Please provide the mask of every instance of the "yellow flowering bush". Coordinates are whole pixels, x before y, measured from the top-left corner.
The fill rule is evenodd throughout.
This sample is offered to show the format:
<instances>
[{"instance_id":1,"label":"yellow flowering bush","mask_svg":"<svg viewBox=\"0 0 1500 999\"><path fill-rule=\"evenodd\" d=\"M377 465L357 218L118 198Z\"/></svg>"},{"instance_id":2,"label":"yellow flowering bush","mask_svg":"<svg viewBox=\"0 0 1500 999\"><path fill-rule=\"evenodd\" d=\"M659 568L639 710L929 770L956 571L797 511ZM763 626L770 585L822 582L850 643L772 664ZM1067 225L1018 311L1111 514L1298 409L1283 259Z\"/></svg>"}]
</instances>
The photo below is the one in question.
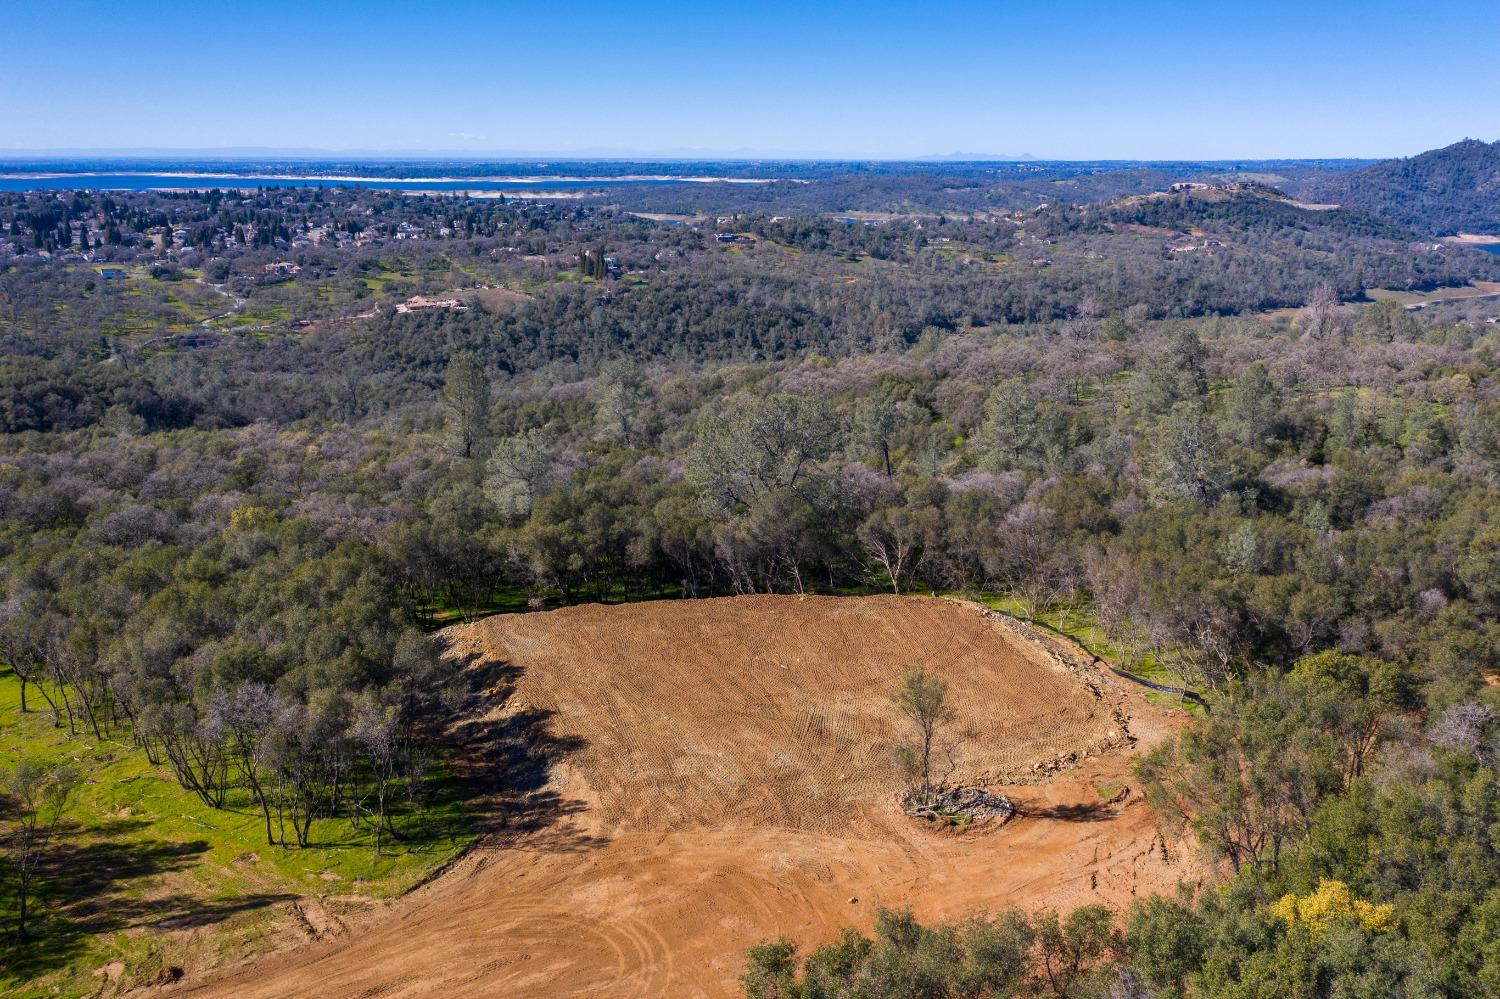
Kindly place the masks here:
<instances>
[{"instance_id":1,"label":"yellow flowering bush","mask_svg":"<svg viewBox=\"0 0 1500 999\"><path fill-rule=\"evenodd\" d=\"M1316 890L1301 897L1289 892L1271 906L1272 913L1290 926L1304 926L1313 937L1321 936L1332 922L1338 919L1352 917L1367 931L1380 932L1390 928L1393 911L1392 904L1375 904L1355 897L1346 883L1334 880L1322 880Z\"/></svg>"}]
</instances>

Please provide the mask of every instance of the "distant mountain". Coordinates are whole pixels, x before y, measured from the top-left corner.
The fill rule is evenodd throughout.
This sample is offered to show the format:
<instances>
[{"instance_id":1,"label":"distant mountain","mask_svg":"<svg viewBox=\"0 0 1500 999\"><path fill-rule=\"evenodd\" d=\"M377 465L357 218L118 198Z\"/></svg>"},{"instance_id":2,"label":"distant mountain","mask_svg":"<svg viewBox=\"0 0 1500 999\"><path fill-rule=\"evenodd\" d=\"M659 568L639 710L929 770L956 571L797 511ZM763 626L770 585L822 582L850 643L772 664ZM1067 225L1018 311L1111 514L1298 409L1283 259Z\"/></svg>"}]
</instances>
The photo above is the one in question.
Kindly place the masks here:
<instances>
[{"instance_id":1,"label":"distant mountain","mask_svg":"<svg viewBox=\"0 0 1500 999\"><path fill-rule=\"evenodd\" d=\"M968 152L953 152L940 154L931 154L914 158L916 162L988 163L993 162L1007 163L1020 162L1033 162L1038 159L1030 153L1023 153L1018 155Z\"/></svg>"},{"instance_id":2,"label":"distant mountain","mask_svg":"<svg viewBox=\"0 0 1500 999\"><path fill-rule=\"evenodd\" d=\"M1302 197L1309 200L1337 204L1362 211L1428 233L1443 235L1465 232L1500 234L1500 144L1467 139L1455 144L1405 159L1382 161L1360 169L1321 178L1308 187Z\"/></svg>"}]
</instances>

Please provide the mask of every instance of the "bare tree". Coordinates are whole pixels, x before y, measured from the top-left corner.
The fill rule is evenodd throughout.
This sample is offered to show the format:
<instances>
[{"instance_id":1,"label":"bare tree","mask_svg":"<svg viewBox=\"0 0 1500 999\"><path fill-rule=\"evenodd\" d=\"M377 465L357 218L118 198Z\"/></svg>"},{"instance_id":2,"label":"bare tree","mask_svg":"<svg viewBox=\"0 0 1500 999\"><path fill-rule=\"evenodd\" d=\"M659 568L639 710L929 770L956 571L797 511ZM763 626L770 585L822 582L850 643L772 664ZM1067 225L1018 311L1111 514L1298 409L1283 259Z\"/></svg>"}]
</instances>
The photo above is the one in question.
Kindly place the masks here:
<instances>
[{"instance_id":1,"label":"bare tree","mask_svg":"<svg viewBox=\"0 0 1500 999\"><path fill-rule=\"evenodd\" d=\"M105 737L100 718L110 696L107 672L100 667L97 643L89 627L80 624L76 618L68 619L59 616L53 620L54 627L49 630L46 649L47 670L66 709L72 731L75 717L74 705L97 739Z\"/></svg>"},{"instance_id":2,"label":"bare tree","mask_svg":"<svg viewBox=\"0 0 1500 999\"><path fill-rule=\"evenodd\" d=\"M41 864L54 840L69 800L78 782L77 774L67 766L46 766L23 759L12 771L0 773L0 788L14 809L13 825L3 842L11 867L16 871L18 906L16 937L23 941L27 939L28 906Z\"/></svg>"},{"instance_id":3,"label":"bare tree","mask_svg":"<svg viewBox=\"0 0 1500 999\"><path fill-rule=\"evenodd\" d=\"M907 673L893 696L893 701L909 724L907 741L895 748L895 755L907 772L909 784L908 792L912 804L929 805L954 767L954 747L943 739L944 732L955 718L947 703L949 686L946 681L918 669ZM933 758L935 749L944 751L949 763L949 769L935 781L933 775Z\"/></svg>"},{"instance_id":4,"label":"bare tree","mask_svg":"<svg viewBox=\"0 0 1500 999\"><path fill-rule=\"evenodd\" d=\"M268 846L277 843L272 827L271 806L266 787L267 771L271 765L272 730L282 705L278 698L262 683L243 683L231 693L216 697L210 708L209 723L226 749L228 758L246 782L262 811Z\"/></svg>"},{"instance_id":5,"label":"bare tree","mask_svg":"<svg viewBox=\"0 0 1500 999\"><path fill-rule=\"evenodd\" d=\"M374 794L375 856L381 856L383 836L386 831L394 832L389 823L388 802L398 774L401 752L396 708L368 702L358 712L351 735L362 751L371 773Z\"/></svg>"},{"instance_id":6,"label":"bare tree","mask_svg":"<svg viewBox=\"0 0 1500 999\"><path fill-rule=\"evenodd\" d=\"M899 595L905 582L915 573L922 563L928 540L938 533L940 515L934 507L884 507L876 511L858 528L856 535L869 558L887 579L894 593Z\"/></svg>"},{"instance_id":7,"label":"bare tree","mask_svg":"<svg viewBox=\"0 0 1500 999\"><path fill-rule=\"evenodd\" d=\"M1486 755L1484 747L1484 732L1496 714L1486 705L1472 702L1453 706L1445 710L1429 732L1429 738L1433 744L1444 748L1471 753L1483 760Z\"/></svg>"},{"instance_id":8,"label":"bare tree","mask_svg":"<svg viewBox=\"0 0 1500 999\"><path fill-rule=\"evenodd\" d=\"M56 723L60 724L60 713L44 684L46 672L45 637L38 612L37 601L13 596L0 605L0 659L10 666L20 682L20 709L23 713L29 710L27 698L28 687L35 687L52 710Z\"/></svg>"},{"instance_id":9,"label":"bare tree","mask_svg":"<svg viewBox=\"0 0 1500 999\"><path fill-rule=\"evenodd\" d=\"M1014 583L1010 592L1022 614L1029 620L1036 620L1039 614L1061 604L1063 611L1060 623L1065 629L1069 610L1067 599L1076 594L1080 584L1080 576L1076 565L1066 554L1053 551L1041 560L1026 566Z\"/></svg>"},{"instance_id":10,"label":"bare tree","mask_svg":"<svg viewBox=\"0 0 1500 999\"><path fill-rule=\"evenodd\" d=\"M1353 315L1342 304L1339 294L1329 283L1323 282L1315 289L1298 318L1306 338L1313 340L1347 339L1353 324Z\"/></svg>"},{"instance_id":11,"label":"bare tree","mask_svg":"<svg viewBox=\"0 0 1500 999\"><path fill-rule=\"evenodd\" d=\"M145 737L154 739L159 744L179 783L184 789L191 790L208 807L218 809L224 806L229 763L224 744L225 732L210 718L202 718L190 703L177 702L153 706L142 714L141 724Z\"/></svg>"}]
</instances>

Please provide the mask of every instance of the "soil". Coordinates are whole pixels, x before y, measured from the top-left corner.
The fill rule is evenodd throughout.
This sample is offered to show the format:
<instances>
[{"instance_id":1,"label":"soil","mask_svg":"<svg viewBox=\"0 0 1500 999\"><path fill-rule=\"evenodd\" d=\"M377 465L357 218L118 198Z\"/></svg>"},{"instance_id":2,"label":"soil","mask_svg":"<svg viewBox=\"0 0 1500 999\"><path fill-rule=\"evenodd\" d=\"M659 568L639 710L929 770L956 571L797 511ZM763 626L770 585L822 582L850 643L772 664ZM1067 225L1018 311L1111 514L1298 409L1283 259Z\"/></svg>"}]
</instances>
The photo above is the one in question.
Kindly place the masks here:
<instances>
[{"instance_id":1,"label":"soil","mask_svg":"<svg viewBox=\"0 0 1500 999\"><path fill-rule=\"evenodd\" d=\"M967 604L936 598L829 598L788 596L578 607L544 614L506 615L445 631L449 654L469 672L480 695L468 729L481 767L504 773L512 790L493 830L471 853L401 901L338 922L304 904L284 950L210 974L194 970L171 992L234 997L468 995L733 996L747 945L782 935L809 946L827 941L849 924L867 929L877 906L910 905L922 919L940 919L1009 905L1066 910L1095 901L1118 906L1201 875L1129 786L1132 757L1176 727L1182 717L1153 707L1074 649ZM955 780L1004 793L1018 808L1011 821L945 829L902 815L889 746L898 734L889 695L904 670L918 665L947 679L966 741ZM1127 787L1105 802L1100 788Z\"/></svg>"},{"instance_id":2,"label":"soil","mask_svg":"<svg viewBox=\"0 0 1500 999\"><path fill-rule=\"evenodd\" d=\"M496 287L467 291L460 291L439 296L444 298L454 296L471 295L485 311L495 313L511 311L530 300L532 296L509 289Z\"/></svg>"}]
</instances>

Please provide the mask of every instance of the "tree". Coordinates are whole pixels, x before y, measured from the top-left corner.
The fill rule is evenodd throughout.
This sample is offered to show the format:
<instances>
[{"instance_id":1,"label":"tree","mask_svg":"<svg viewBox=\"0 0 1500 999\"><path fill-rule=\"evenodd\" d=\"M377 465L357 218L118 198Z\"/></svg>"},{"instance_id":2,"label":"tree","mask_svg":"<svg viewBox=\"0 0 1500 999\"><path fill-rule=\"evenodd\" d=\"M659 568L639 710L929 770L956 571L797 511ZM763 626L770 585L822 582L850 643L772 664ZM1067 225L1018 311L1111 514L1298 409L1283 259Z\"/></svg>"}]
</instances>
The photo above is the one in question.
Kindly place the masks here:
<instances>
[{"instance_id":1,"label":"tree","mask_svg":"<svg viewBox=\"0 0 1500 999\"><path fill-rule=\"evenodd\" d=\"M1193 912L1191 893L1183 888L1176 900L1155 896L1137 901L1132 905L1126 922L1129 950L1134 967L1152 984L1180 995L1185 987L1188 976L1200 966L1208 943L1205 922Z\"/></svg>"},{"instance_id":2,"label":"tree","mask_svg":"<svg viewBox=\"0 0 1500 999\"><path fill-rule=\"evenodd\" d=\"M270 765L273 727L282 703L261 683L244 683L233 691L216 697L210 707L210 724L216 731L217 741L225 745L228 757L249 786L253 797L262 810L267 844L274 846L277 842L272 828L271 805L265 783Z\"/></svg>"},{"instance_id":3,"label":"tree","mask_svg":"<svg viewBox=\"0 0 1500 999\"><path fill-rule=\"evenodd\" d=\"M891 442L903 425L903 417L896 399L886 392L878 392L861 402L855 411L851 428L851 437L867 452L876 454L887 479L895 479L891 458Z\"/></svg>"},{"instance_id":4,"label":"tree","mask_svg":"<svg viewBox=\"0 0 1500 999\"><path fill-rule=\"evenodd\" d=\"M1168 823L1190 827L1211 857L1227 859L1234 869L1275 870L1285 849L1308 833L1320 803L1345 792L1362 776L1396 715L1414 702L1409 679L1398 665L1371 658L1328 651L1300 659L1285 677L1259 676L1232 685L1209 718L1197 722L1177 740L1157 747L1137 765L1149 799Z\"/></svg>"},{"instance_id":5,"label":"tree","mask_svg":"<svg viewBox=\"0 0 1500 999\"><path fill-rule=\"evenodd\" d=\"M1235 872L1267 862L1275 865L1282 847L1298 829L1298 806L1308 807L1317 795L1298 794L1296 783L1286 781L1287 769L1306 762L1291 743L1281 710L1286 707L1281 685L1262 680L1249 689L1237 689L1216 706L1210 718L1193 726L1177 740L1156 747L1136 765L1148 799L1168 826L1188 826L1211 859L1227 859ZM1316 785L1324 785L1310 765L1304 775Z\"/></svg>"},{"instance_id":6,"label":"tree","mask_svg":"<svg viewBox=\"0 0 1500 999\"><path fill-rule=\"evenodd\" d=\"M857 538L868 556L886 578L894 593L900 595L903 586L921 565L927 545L938 536L941 517L935 506L884 507L874 512L857 530Z\"/></svg>"},{"instance_id":7,"label":"tree","mask_svg":"<svg viewBox=\"0 0 1500 999\"><path fill-rule=\"evenodd\" d=\"M1170 331L1164 343L1143 360L1127 387L1131 408L1146 416L1166 414L1176 404L1185 401L1202 401L1208 394L1207 350L1194 327L1181 324Z\"/></svg>"},{"instance_id":8,"label":"tree","mask_svg":"<svg viewBox=\"0 0 1500 999\"><path fill-rule=\"evenodd\" d=\"M1478 534L1469 541L1466 551L1457 568L1458 576L1474 599L1484 608L1500 611L1500 527L1491 527Z\"/></svg>"},{"instance_id":9,"label":"tree","mask_svg":"<svg viewBox=\"0 0 1500 999\"><path fill-rule=\"evenodd\" d=\"M747 970L740 977L747 999L787 999L800 994L795 978L797 967L797 947L783 938L755 945L746 952Z\"/></svg>"},{"instance_id":10,"label":"tree","mask_svg":"<svg viewBox=\"0 0 1500 999\"><path fill-rule=\"evenodd\" d=\"M491 405L490 386L479 361L472 353L464 352L453 355L446 368L443 395L448 446L452 453L466 459L481 456L488 437Z\"/></svg>"},{"instance_id":11,"label":"tree","mask_svg":"<svg viewBox=\"0 0 1500 999\"><path fill-rule=\"evenodd\" d=\"M603 366L596 381L596 431L598 439L604 443L638 447L642 435L641 420L649 400L649 386L639 368L633 363L615 361Z\"/></svg>"},{"instance_id":12,"label":"tree","mask_svg":"<svg viewBox=\"0 0 1500 999\"><path fill-rule=\"evenodd\" d=\"M46 637L40 603L38 599L23 600L15 595L0 605L0 658L16 675L20 682L20 711L28 711L27 691L33 685L51 707L55 719L60 719L58 707L45 688L46 664Z\"/></svg>"},{"instance_id":13,"label":"tree","mask_svg":"<svg viewBox=\"0 0 1500 999\"><path fill-rule=\"evenodd\" d=\"M1122 949L1121 941L1113 926L1114 914L1104 906L1088 905L1077 908L1061 919L1055 911L1040 913L1034 921L1041 978L1052 995L1065 999L1074 996L1096 994L1085 983L1106 968L1108 960Z\"/></svg>"},{"instance_id":14,"label":"tree","mask_svg":"<svg viewBox=\"0 0 1500 999\"><path fill-rule=\"evenodd\" d=\"M716 511L742 511L767 494L786 489L807 500L814 486L816 463L830 456L836 441L839 425L826 404L796 396L774 395L734 406L728 414L712 416L703 424L690 459L689 476Z\"/></svg>"},{"instance_id":15,"label":"tree","mask_svg":"<svg viewBox=\"0 0 1500 999\"><path fill-rule=\"evenodd\" d=\"M15 817L4 841L7 858L14 873L18 903L16 937L24 942L28 937L28 907L41 866L55 837L71 796L78 783L76 772L64 765L44 765L23 759L14 769L0 774L0 789L9 801Z\"/></svg>"},{"instance_id":16,"label":"tree","mask_svg":"<svg viewBox=\"0 0 1500 999\"><path fill-rule=\"evenodd\" d=\"M933 756L935 748L944 750L949 758L951 774L953 759L953 747L942 744L941 736L955 717L947 702L949 686L946 681L918 669L907 673L893 696L893 701L909 725L907 741L894 751L908 774L908 792L912 805L930 805L945 776L935 782L933 778Z\"/></svg>"},{"instance_id":17,"label":"tree","mask_svg":"<svg viewBox=\"0 0 1500 999\"><path fill-rule=\"evenodd\" d=\"M1212 423L1201 405L1194 402L1184 402L1176 405L1153 429L1148 439L1144 462L1144 484L1150 497L1157 503L1185 500L1202 505L1213 504L1228 488L1231 471L1223 459L1221 445Z\"/></svg>"},{"instance_id":18,"label":"tree","mask_svg":"<svg viewBox=\"0 0 1500 999\"><path fill-rule=\"evenodd\" d=\"M998 384L986 399L984 423L980 427L978 439L985 452L988 464L997 472L1018 468L1033 469L1055 467L1073 444L1068 414L1065 409L1039 393L1035 387L1013 377Z\"/></svg>"},{"instance_id":19,"label":"tree","mask_svg":"<svg viewBox=\"0 0 1500 999\"><path fill-rule=\"evenodd\" d=\"M893 910L881 908L876 910L873 939L850 928L800 961L795 945L783 939L754 946L746 953L747 969L740 979L748 999L874 999L878 997L930 997L946 999L998 999L1009 996L1045 994L1046 982L1033 974L1030 956L1038 941L1035 928L1024 914L1011 909L994 916L976 915L957 923L923 926L909 909Z\"/></svg>"},{"instance_id":20,"label":"tree","mask_svg":"<svg viewBox=\"0 0 1500 999\"><path fill-rule=\"evenodd\" d=\"M374 799L375 855L381 857L384 832L390 829L388 805L399 767L401 755L396 707L372 701L361 705L356 717L352 733L353 740L362 750L372 778Z\"/></svg>"},{"instance_id":21,"label":"tree","mask_svg":"<svg viewBox=\"0 0 1500 999\"><path fill-rule=\"evenodd\" d=\"M486 476L483 483L486 496L508 517L528 519L536 501L546 488L553 474L554 460L548 442L540 431L533 428L523 434L506 438L496 446L486 465Z\"/></svg>"},{"instance_id":22,"label":"tree","mask_svg":"<svg viewBox=\"0 0 1500 999\"><path fill-rule=\"evenodd\" d=\"M1236 440L1246 447L1259 447L1264 445L1275 430L1281 402L1279 389L1271 380L1263 363L1255 362L1244 369L1235 380L1227 396L1225 416Z\"/></svg>"},{"instance_id":23,"label":"tree","mask_svg":"<svg viewBox=\"0 0 1500 999\"><path fill-rule=\"evenodd\" d=\"M1298 659L1286 678L1307 728L1320 733L1327 742L1330 757L1339 770L1345 786L1362 776L1394 717L1417 704L1410 676L1398 663L1328 650Z\"/></svg>"}]
</instances>

